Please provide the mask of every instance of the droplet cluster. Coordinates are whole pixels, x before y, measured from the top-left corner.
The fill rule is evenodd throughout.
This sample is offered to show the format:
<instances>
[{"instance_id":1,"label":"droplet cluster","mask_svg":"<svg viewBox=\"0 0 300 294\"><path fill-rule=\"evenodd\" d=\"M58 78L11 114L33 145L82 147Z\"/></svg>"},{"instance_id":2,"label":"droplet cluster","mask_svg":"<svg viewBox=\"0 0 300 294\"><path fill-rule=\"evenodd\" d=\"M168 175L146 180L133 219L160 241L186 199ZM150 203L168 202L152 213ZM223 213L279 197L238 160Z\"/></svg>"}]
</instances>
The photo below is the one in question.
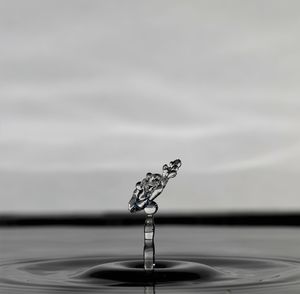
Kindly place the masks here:
<instances>
[{"instance_id":1,"label":"droplet cluster","mask_svg":"<svg viewBox=\"0 0 300 294\"><path fill-rule=\"evenodd\" d=\"M177 160L172 161L168 164L163 165L162 174L152 173L148 172L143 180L137 183L133 192L133 194L128 204L128 208L130 212L134 212L139 211L144 209L152 203L156 197L160 195L168 182L169 178L174 178L177 174L177 172L180 167L182 163L181 163L180 159L175 159Z\"/></svg>"}]
</instances>

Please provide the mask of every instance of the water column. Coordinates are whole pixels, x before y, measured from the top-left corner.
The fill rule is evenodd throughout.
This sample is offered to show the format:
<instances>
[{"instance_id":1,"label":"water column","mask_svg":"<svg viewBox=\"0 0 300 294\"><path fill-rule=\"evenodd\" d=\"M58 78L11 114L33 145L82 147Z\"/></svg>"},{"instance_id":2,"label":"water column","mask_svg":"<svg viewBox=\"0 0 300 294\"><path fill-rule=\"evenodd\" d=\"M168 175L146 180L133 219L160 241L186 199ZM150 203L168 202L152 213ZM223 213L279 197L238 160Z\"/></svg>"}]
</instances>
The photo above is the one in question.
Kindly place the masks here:
<instances>
[{"instance_id":1,"label":"water column","mask_svg":"<svg viewBox=\"0 0 300 294\"><path fill-rule=\"evenodd\" d=\"M128 206L129 211L132 213L144 210L146 216L144 228L144 249L143 253L144 261L144 268L147 274L153 272L155 265L155 253L154 236L155 232L154 215L158 209L158 205L154 201L162 192L166 186L170 178L174 178L177 174L177 172L181 165L180 159L176 159L168 164L169 165L165 164L162 169L162 174L152 173L148 172L145 178L138 182L137 182L131 198L129 201Z\"/></svg>"},{"instance_id":2,"label":"water column","mask_svg":"<svg viewBox=\"0 0 300 294\"><path fill-rule=\"evenodd\" d=\"M144 210L146 214L144 229L144 249L143 253L144 261L144 267L145 271L150 272L148 273L152 272L155 266L155 248L154 241L155 229L154 216L158 209L157 203L153 202L151 204L147 206Z\"/></svg>"}]
</instances>

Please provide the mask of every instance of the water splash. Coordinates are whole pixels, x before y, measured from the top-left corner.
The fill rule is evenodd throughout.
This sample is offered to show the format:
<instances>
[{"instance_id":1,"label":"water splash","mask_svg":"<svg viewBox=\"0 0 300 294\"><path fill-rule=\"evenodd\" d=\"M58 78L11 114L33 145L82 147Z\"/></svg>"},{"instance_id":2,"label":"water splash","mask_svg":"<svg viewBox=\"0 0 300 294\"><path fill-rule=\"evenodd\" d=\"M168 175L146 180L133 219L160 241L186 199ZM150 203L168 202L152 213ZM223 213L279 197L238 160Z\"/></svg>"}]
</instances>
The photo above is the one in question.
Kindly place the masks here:
<instances>
[{"instance_id":1,"label":"water splash","mask_svg":"<svg viewBox=\"0 0 300 294\"><path fill-rule=\"evenodd\" d=\"M147 173L145 178L141 181L137 183L135 189L131 198L128 204L128 208L131 213L142 210L150 206L154 203L154 199L158 197L162 192L166 186L169 179L175 177L177 174L177 172L181 165L181 161L178 159L170 162L168 166L166 163L163 167L162 174L152 173Z\"/></svg>"},{"instance_id":2,"label":"water splash","mask_svg":"<svg viewBox=\"0 0 300 294\"><path fill-rule=\"evenodd\" d=\"M170 178L176 177L178 170L182 164L180 158L170 162L169 165L165 164L162 169L162 174L157 174L147 173L145 178L141 181L137 183L135 189L131 198L128 204L128 208L131 213L139 211L144 210L146 214L144 229L144 249L143 253L144 259L144 269L148 272L153 271L155 264L155 249L154 238L155 230L154 215L158 209L158 205L154 200L160 195L166 186Z\"/></svg>"}]
</instances>

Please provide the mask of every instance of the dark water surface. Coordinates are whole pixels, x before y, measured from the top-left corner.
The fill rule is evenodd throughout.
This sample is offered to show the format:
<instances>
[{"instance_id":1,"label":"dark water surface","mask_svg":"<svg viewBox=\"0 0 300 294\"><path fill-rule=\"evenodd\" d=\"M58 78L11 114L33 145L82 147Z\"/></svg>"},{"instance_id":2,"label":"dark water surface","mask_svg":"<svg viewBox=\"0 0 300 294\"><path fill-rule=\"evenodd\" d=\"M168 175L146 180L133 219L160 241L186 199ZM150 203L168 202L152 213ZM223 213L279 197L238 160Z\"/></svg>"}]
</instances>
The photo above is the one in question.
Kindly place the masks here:
<instances>
[{"instance_id":1,"label":"dark water surface","mask_svg":"<svg viewBox=\"0 0 300 294\"><path fill-rule=\"evenodd\" d=\"M156 269L152 275L145 274L142 263L143 227L101 227L97 228L51 227L29 228L0 228L0 293L228 293L300 293L300 228L237 227L158 226L156 234L156 246L157 260Z\"/></svg>"}]
</instances>

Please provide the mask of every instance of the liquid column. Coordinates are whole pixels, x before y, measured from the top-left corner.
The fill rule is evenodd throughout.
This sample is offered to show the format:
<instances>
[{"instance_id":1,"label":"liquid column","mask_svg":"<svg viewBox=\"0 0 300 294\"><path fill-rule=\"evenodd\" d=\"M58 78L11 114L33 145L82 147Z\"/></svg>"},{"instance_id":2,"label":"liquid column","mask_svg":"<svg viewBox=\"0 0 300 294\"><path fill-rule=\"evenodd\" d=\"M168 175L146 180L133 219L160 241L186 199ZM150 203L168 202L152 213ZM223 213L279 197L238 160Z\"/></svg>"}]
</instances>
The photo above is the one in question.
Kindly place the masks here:
<instances>
[{"instance_id":1,"label":"liquid column","mask_svg":"<svg viewBox=\"0 0 300 294\"><path fill-rule=\"evenodd\" d=\"M150 205L145 208L146 217L145 221L144 230L144 266L145 271L150 273L153 271L155 264L155 249L154 238L155 230L154 215L157 211L158 207L156 203L152 202Z\"/></svg>"}]
</instances>

